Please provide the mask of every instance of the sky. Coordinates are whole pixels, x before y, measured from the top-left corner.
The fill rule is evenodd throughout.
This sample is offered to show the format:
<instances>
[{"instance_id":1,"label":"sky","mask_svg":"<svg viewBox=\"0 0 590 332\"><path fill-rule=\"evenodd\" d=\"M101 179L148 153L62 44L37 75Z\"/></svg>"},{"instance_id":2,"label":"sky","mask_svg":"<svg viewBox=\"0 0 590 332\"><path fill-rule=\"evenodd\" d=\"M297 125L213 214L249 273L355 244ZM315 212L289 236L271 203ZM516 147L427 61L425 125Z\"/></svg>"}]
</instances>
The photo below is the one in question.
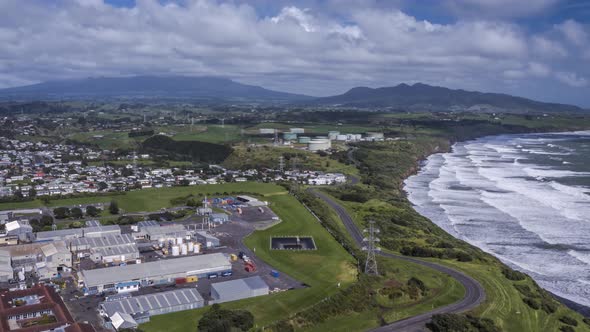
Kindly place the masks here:
<instances>
[{"instance_id":1,"label":"sky","mask_svg":"<svg viewBox=\"0 0 590 332\"><path fill-rule=\"evenodd\" d=\"M546 101L574 104L590 108L590 0L336 0L227 0L0 0L0 87L20 86L50 80L106 76L159 75L220 76L277 90L319 96L340 94L355 86L377 87L419 82L434 85L488 92L500 92Z\"/></svg>"}]
</instances>

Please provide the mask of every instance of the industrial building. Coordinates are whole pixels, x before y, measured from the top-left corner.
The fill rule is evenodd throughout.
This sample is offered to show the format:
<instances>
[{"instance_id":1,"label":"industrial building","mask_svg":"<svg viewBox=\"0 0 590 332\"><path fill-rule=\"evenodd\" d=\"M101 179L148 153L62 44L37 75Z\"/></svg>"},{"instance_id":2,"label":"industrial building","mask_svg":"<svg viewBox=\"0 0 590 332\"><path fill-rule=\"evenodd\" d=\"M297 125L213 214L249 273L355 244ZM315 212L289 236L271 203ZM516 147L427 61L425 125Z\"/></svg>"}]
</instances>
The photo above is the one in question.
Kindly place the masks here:
<instances>
[{"instance_id":1,"label":"industrial building","mask_svg":"<svg viewBox=\"0 0 590 332\"><path fill-rule=\"evenodd\" d=\"M206 277L211 274L217 274L230 271L232 267L228 257L221 253L214 253L205 255L168 259L152 262L90 270L84 270L79 273L79 285L83 290L86 295L90 294L94 294L106 291L127 292L135 291L142 287L160 284L165 284L174 282L177 278L196 277Z\"/></svg>"},{"instance_id":2,"label":"industrial building","mask_svg":"<svg viewBox=\"0 0 590 332\"><path fill-rule=\"evenodd\" d=\"M106 226L85 227L83 228L68 229L40 232L36 233L36 240L40 242L41 241L55 241L71 239L83 237L101 237L109 235L121 235L121 230L119 225L108 225Z\"/></svg>"},{"instance_id":3,"label":"industrial building","mask_svg":"<svg viewBox=\"0 0 590 332\"><path fill-rule=\"evenodd\" d=\"M209 304L232 301L269 294L269 287L260 276L256 276L247 278L233 280L211 284L211 297L212 299Z\"/></svg>"},{"instance_id":4,"label":"industrial building","mask_svg":"<svg viewBox=\"0 0 590 332\"><path fill-rule=\"evenodd\" d=\"M0 260L6 260L6 257L10 257L11 264L13 271L23 272L36 272L41 279L50 279L58 276L59 273L65 269L70 269L72 266L72 256L66 245L62 240L49 243L34 243L3 247L0 248ZM8 267L4 264L2 267L2 275L0 275L0 279L12 278L14 274L8 271Z\"/></svg>"},{"instance_id":5,"label":"industrial building","mask_svg":"<svg viewBox=\"0 0 590 332\"><path fill-rule=\"evenodd\" d=\"M203 244L206 248L212 248L220 246L220 240L216 237L205 231L197 231L195 234L195 239L199 242Z\"/></svg>"},{"instance_id":6,"label":"industrial building","mask_svg":"<svg viewBox=\"0 0 590 332\"><path fill-rule=\"evenodd\" d=\"M60 296L58 295L53 287L36 285L28 289L12 291L4 290L0 292L0 331L28 332L49 331L62 331L71 332L96 331L91 325L77 323L72 317ZM41 319L44 315L52 318L51 320Z\"/></svg>"},{"instance_id":7,"label":"industrial building","mask_svg":"<svg viewBox=\"0 0 590 332\"><path fill-rule=\"evenodd\" d=\"M139 228L139 232L133 235L137 238L144 238L153 241L167 241L170 239L178 239L176 238L190 239L192 233L186 229L183 225L178 224L174 224L162 226L158 224L157 226L147 226Z\"/></svg>"},{"instance_id":8,"label":"industrial building","mask_svg":"<svg viewBox=\"0 0 590 332\"><path fill-rule=\"evenodd\" d=\"M319 151L323 151L327 150L331 148L331 143L330 139L326 138L319 138L315 138L310 140L308 144L308 147L309 151L314 151L312 152Z\"/></svg>"},{"instance_id":9,"label":"industrial building","mask_svg":"<svg viewBox=\"0 0 590 332\"><path fill-rule=\"evenodd\" d=\"M290 133L302 134L306 131L305 130L304 128L290 128Z\"/></svg>"},{"instance_id":10,"label":"industrial building","mask_svg":"<svg viewBox=\"0 0 590 332\"><path fill-rule=\"evenodd\" d=\"M134 261L140 257L139 251L134 237L130 234L124 234L120 235L113 235L101 237L86 237L73 239L70 243L70 250L79 257L90 257L91 261L106 263Z\"/></svg>"},{"instance_id":11,"label":"industrial building","mask_svg":"<svg viewBox=\"0 0 590 332\"><path fill-rule=\"evenodd\" d=\"M99 312L104 317L108 317L116 328L120 328L121 324L116 324L120 321L125 321L129 324L141 324L149 321L151 316L199 308L204 306L204 300L196 288L184 288L170 291L132 297L128 296L119 299L102 302L99 306ZM128 320L130 315L132 321ZM122 317L116 317L117 314Z\"/></svg>"},{"instance_id":12,"label":"industrial building","mask_svg":"<svg viewBox=\"0 0 590 332\"><path fill-rule=\"evenodd\" d=\"M16 220L6 223L5 226L6 236L10 237L14 237L18 238L18 241L25 242L31 242L34 238L32 227L28 221L22 220Z\"/></svg>"}]
</instances>

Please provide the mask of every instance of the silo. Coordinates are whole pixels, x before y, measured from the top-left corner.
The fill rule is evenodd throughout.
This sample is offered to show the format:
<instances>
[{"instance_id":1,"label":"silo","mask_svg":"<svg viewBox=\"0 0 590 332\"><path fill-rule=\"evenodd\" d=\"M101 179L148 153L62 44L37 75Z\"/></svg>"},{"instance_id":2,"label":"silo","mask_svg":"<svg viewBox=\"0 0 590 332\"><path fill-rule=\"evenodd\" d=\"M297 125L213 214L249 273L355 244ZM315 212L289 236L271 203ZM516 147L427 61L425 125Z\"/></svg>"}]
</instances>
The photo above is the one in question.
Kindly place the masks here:
<instances>
[{"instance_id":1,"label":"silo","mask_svg":"<svg viewBox=\"0 0 590 332\"><path fill-rule=\"evenodd\" d=\"M188 252L193 253L194 251L194 243L192 242L188 242Z\"/></svg>"},{"instance_id":2,"label":"silo","mask_svg":"<svg viewBox=\"0 0 590 332\"><path fill-rule=\"evenodd\" d=\"M182 244L181 247L181 254L183 255L187 255L188 253L187 249L187 245L186 244Z\"/></svg>"},{"instance_id":3,"label":"silo","mask_svg":"<svg viewBox=\"0 0 590 332\"><path fill-rule=\"evenodd\" d=\"M328 138L331 140L336 140L338 136L339 134L340 136L340 132L338 131L329 131L328 134Z\"/></svg>"},{"instance_id":4,"label":"silo","mask_svg":"<svg viewBox=\"0 0 590 332\"><path fill-rule=\"evenodd\" d=\"M180 249L178 245L174 245L172 248L172 256L179 256L180 254Z\"/></svg>"},{"instance_id":5,"label":"silo","mask_svg":"<svg viewBox=\"0 0 590 332\"><path fill-rule=\"evenodd\" d=\"M312 139L308 136L300 136L298 140L299 143L303 144L307 144Z\"/></svg>"}]
</instances>

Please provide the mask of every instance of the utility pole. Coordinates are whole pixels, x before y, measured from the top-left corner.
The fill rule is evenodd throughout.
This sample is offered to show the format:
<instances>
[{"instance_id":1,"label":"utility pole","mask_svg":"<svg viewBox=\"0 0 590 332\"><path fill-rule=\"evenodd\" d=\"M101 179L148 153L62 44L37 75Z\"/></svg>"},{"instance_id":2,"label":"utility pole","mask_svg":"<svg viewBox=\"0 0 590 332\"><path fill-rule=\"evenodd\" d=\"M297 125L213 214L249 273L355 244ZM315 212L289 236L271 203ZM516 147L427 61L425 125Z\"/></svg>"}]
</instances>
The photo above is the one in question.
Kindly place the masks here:
<instances>
[{"instance_id":1,"label":"utility pole","mask_svg":"<svg viewBox=\"0 0 590 332\"><path fill-rule=\"evenodd\" d=\"M284 171L284 157L281 155L279 158L279 169L282 174Z\"/></svg>"},{"instance_id":2,"label":"utility pole","mask_svg":"<svg viewBox=\"0 0 590 332\"><path fill-rule=\"evenodd\" d=\"M379 229L374 228L374 222L372 219L369 223L369 228L362 231L368 233L368 237L364 237L363 241L366 245L361 249L367 251L367 256L365 264L365 273L369 275L378 275L378 270L375 252L381 250L374 244L380 241L375 235L379 233Z\"/></svg>"}]
</instances>

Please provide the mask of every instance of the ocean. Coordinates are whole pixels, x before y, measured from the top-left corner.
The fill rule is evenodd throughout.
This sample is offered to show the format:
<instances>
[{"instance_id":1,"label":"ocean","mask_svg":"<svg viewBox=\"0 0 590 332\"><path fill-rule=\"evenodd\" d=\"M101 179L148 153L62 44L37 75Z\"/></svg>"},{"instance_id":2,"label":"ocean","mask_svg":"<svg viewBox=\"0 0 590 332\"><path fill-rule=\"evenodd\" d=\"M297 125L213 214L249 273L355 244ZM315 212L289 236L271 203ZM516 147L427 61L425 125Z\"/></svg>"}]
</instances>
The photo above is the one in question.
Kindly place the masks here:
<instances>
[{"instance_id":1,"label":"ocean","mask_svg":"<svg viewBox=\"0 0 590 332\"><path fill-rule=\"evenodd\" d=\"M590 306L590 132L580 132L493 136L455 144L450 153L432 155L424 163L419 173L405 180L405 189L416 210L455 237L462 239L494 255L513 268L528 273L544 288L557 295L585 306Z\"/></svg>"}]
</instances>

